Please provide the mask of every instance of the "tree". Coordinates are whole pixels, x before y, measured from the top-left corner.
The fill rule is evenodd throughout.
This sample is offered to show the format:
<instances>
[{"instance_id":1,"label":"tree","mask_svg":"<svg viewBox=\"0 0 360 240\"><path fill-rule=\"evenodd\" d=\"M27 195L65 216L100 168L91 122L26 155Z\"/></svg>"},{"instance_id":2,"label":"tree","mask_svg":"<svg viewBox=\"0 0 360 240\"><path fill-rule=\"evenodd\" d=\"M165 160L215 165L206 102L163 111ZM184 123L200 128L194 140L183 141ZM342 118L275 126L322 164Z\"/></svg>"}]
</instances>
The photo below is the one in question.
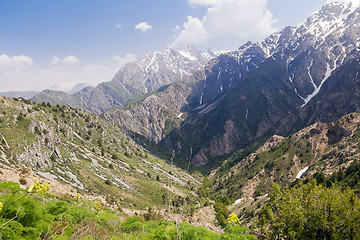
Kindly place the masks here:
<instances>
[{"instance_id":1,"label":"tree","mask_svg":"<svg viewBox=\"0 0 360 240\"><path fill-rule=\"evenodd\" d=\"M360 202L354 191L348 188L343 191L338 185L334 184L329 188L318 185L315 180L305 184L300 183L291 188L282 188L275 183L270 196L270 200L263 208L259 215L258 225L264 237L268 239L360 239Z\"/></svg>"}]
</instances>

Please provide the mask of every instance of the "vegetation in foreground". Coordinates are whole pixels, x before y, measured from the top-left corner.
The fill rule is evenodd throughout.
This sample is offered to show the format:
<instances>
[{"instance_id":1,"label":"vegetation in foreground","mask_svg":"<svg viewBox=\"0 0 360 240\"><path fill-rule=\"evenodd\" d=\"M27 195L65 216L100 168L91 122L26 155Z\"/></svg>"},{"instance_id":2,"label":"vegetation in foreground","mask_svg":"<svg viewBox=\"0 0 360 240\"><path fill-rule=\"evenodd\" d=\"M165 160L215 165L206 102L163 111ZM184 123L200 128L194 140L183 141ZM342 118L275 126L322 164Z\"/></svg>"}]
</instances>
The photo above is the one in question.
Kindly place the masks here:
<instances>
[{"instance_id":1,"label":"vegetation in foreground","mask_svg":"<svg viewBox=\"0 0 360 240\"><path fill-rule=\"evenodd\" d=\"M0 239L199 239L228 239L275 239L360 239L360 200L354 191L349 188L344 189L336 183L329 187L324 186L311 179L308 183L299 182L288 188L283 188L275 183L270 195L270 199L259 213L257 222L251 226L251 230L241 224L236 213L226 214L227 218L223 221L217 220L224 228L224 233L220 235L200 226L194 226L186 222L166 221L150 207L146 213L137 216L124 218L121 212L106 208L99 202L95 203L87 202L78 198L65 198L65 196L54 196L46 193L50 186L36 183L27 190L21 189L18 183L4 182L0 184ZM215 205L223 204L221 199Z\"/></svg>"},{"instance_id":2,"label":"vegetation in foreground","mask_svg":"<svg viewBox=\"0 0 360 240\"><path fill-rule=\"evenodd\" d=\"M317 181L313 180L305 184L301 182L290 188L282 188L275 183L270 196L270 200L264 207L259 215L258 227L261 233L259 235L266 239L360 239L360 200L353 190L347 187L344 191L339 185L334 184L330 187L325 187L316 183Z\"/></svg>"},{"instance_id":3,"label":"vegetation in foreground","mask_svg":"<svg viewBox=\"0 0 360 240\"><path fill-rule=\"evenodd\" d=\"M176 222L159 219L159 215L150 209L142 216L128 217L125 221L121 221L121 213L105 208L100 202L94 203L87 202L80 200L76 197L70 199L63 196L57 197L46 193L50 186L38 182L31 186L27 191L20 188L18 183L8 182L4 182L0 184L0 190L2 194L0 197L0 238L3 239L196 239L255 239L254 235L245 233L248 229L240 225L240 221L235 214L230 215L226 222L225 233L220 235L210 231L203 227L197 227L185 222Z\"/></svg>"}]
</instances>

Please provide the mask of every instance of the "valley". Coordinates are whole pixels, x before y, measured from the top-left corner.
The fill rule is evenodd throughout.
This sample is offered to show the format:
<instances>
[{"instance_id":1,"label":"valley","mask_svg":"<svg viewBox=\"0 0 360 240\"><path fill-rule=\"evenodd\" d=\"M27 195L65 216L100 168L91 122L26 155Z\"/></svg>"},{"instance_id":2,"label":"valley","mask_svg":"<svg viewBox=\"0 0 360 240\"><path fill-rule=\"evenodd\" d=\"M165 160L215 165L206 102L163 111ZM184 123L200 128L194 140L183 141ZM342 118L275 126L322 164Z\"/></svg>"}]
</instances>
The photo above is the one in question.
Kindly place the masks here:
<instances>
[{"instance_id":1,"label":"valley","mask_svg":"<svg viewBox=\"0 0 360 240\"><path fill-rule=\"evenodd\" d=\"M110 81L71 94L52 90L44 90L29 100L19 97L0 97L0 239L261 239L358 239L360 235L360 49L360 6L356 0L341 2L329 2L296 27L286 27L259 42L249 42L232 51L200 51L191 45L180 50L169 49L148 53L123 66Z\"/></svg>"}]
</instances>

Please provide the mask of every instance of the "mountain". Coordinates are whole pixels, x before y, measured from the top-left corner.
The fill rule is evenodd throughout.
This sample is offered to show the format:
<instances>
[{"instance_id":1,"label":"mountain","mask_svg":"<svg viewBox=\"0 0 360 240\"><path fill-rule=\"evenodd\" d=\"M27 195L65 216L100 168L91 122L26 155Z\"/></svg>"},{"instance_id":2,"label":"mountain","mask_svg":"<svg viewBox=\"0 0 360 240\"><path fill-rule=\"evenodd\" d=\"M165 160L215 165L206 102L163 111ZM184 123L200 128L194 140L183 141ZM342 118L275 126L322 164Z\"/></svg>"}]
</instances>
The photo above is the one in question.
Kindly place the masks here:
<instances>
[{"instance_id":1,"label":"mountain","mask_svg":"<svg viewBox=\"0 0 360 240\"><path fill-rule=\"evenodd\" d=\"M87 87L92 87L88 85L90 84L84 83L80 83L76 85L71 89L71 90L66 93L70 94L74 94L78 92Z\"/></svg>"},{"instance_id":2,"label":"mountain","mask_svg":"<svg viewBox=\"0 0 360 240\"><path fill-rule=\"evenodd\" d=\"M266 59L266 55L259 46L249 43L240 48L239 52L234 52L227 54L222 54L208 63L205 68L182 81L176 82L158 94L154 94L142 100L128 106L110 109L103 113L102 117L107 120L125 129L136 132L157 143L161 141L170 131L181 124L191 111L198 109L202 109L215 99L225 93L235 85L239 77L254 68ZM222 63L225 63L225 69L223 69Z\"/></svg>"},{"instance_id":3,"label":"mountain","mask_svg":"<svg viewBox=\"0 0 360 240\"><path fill-rule=\"evenodd\" d=\"M186 48L178 51L170 49L160 52L155 52L149 53L127 64L119 70L110 82L104 82L100 84L95 88L87 87L73 94L67 94L63 92L46 90L35 96L32 101L39 103L44 102L49 102L54 105L58 104L84 108L98 114L113 107L125 105L129 100L139 97L144 94L149 94L159 88L184 79L190 76L195 72L203 68L209 60L217 56L218 52L214 52L210 50L204 53L199 51L190 45Z\"/></svg>"},{"instance_id":4,"label":"mountain","mask_svg":"<svg viewBox=\"0 0 360 240\"><path fill-rule=\"evenodd\" d=\"M288 27L258 43L247 43L236 51L223 54L209 63L204 70L197 73L187 80L174 84L161 93L152 96L128 108L111 110L105 113L105 118L116 122L122 127L141 134L157 142L169 150L173 150L185 157L191 157L193 165L207 167L216 165L222 160L237 150L253 144L258 144L274 134L286 136L318 121L331 121L348 113L359 111L359 44L360 31L357 26L360 22L359 13L360 9L357 1L349 1L345 3L328 3L297 27Z\"/></svg>"},{"instance_id":5,"label":"mountain","mask_svg":"<svg viewBox=\"0 0 360 240\"><path fill-rule=\"evenodd\" d=\"M0 97L0 155L1 179L16 181L28 188L32 178L51 181L53 186L62 185L64 193L72 195L74 191L92 198L99 197L110 205L116 204L125 208L132 207L143 209L148 206L161 208L166 203L161 203L162 195L166 192L167 196L181 198L188 196L196 201L196 195L190 188L195 189L199 184L199 178L191 175L187 172L151 155L147 150L138 145L117 128L105 122L95 114L82 109L65 106L52 106L48 104L32 104L27 100L19 100ZM28 178L22 176L20 168L32 173Z\"/></svg>"},{"instance_id":6,"label":"mountain","mask_svg":"<svg viewBox=\"0 0 360 240\"><path fill-rule=\"evenodd\" d=\"M242 151L238 152L224 162L210 174L211 178L214 182L213 189L219 195L223 194L236 198L248 198L268 194L274 182L286 186L293 184L298 179L303 179L313 177L318 178L318 182L321 183L319 176L331 178L335 174L340 171L344 172L343 178L337 178L339 182L345 179L345 174L350 174L350 170L347 170L353 163L359 163L360 155L359 143L360 131L359 125L360 121L360 113L351 113L333 122L323 123L316 123L295 133L287 137L283 137L275 135L268 139L264 144L254 151L246 154ZM355 175L354 184L348 184L354 187L358 182ZM357 184L358 191L360 189Z\"/></svg>"}]
</instances>

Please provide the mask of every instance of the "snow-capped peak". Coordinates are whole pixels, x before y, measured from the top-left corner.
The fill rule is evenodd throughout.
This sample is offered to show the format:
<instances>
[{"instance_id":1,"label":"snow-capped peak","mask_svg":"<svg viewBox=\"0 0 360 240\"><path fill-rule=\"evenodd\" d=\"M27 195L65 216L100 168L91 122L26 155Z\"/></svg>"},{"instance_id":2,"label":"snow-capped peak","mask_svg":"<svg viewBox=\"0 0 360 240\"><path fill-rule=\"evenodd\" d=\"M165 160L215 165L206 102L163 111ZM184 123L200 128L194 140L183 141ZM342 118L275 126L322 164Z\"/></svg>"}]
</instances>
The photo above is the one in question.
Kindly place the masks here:
<instances>
[{"instance_id":1,"label":"snow-capped peak","mask_svg":"<svg viewBox=\"0 0 360 240\"><path fill-rule=\"evenodd\" d=\"M196 56L192 55L191 52L184 50L180 50L179 52L183 57L187 58L192 61L196 61L197 60Z\"/></svg>"},{"instance_id":2,"label":"snow-capped peak","mask_svg":"<svg viewBox=\"0 0 360 240\"><path fill-rule=\"evenodd\" d=\"M356 7L356 5L358 6L360 5L360 1L358 0L327 0L327 4L343 4L347 6L353 5L353 7Z\"/></svg>"},{"instance_id":3,"label":"snow-capped peak","mask_svg":"<svg viewBox=\"0 0 360 240\"><path fill-rule=\"evenodd\" d=\"M197 61L201 58L207 59L207 61L217 57L218 56L223 53L228 52L228 51L215 50L211 50L209 49L205 52L198 51L193 45L190 45L185 48L178 51L180 55L192 61Z\"/></svg>"},{"instance_id":4,"label":"snow-capped peak","mask_svg":"<svg viewBox=\"0 0 360 240\"><path fill-rule=\"evenodd\" d=\"M185 48L178 51L170 48L163 51L159 51L148 53L141 57L134 60L134 61L127 64L119 70L119 72L115 75L114 80L122 83L124 86L132 91L140 91L141 94L157 89L162 86L185 79L195 72L203 68L207 64L209 60L216 57L214 53L210 54L209 52L205 53L198 51L194 46L190 45Z\"/></svg>"},{"instance_id":5,"label":"snow-capped peak","mask_svg":"<svg viewBox=\"0 0 360 240\"><path fill-rule=\"evenodd\" d=\"M352 14L360 5L360 0L347 0L345 1L332 1L327 4L320 10L314 13L303 25L306 30L306 32L318 38L323 39L330 34L336 30L343 27L350 14Z\"/></svg>"},{"instance_id":6,"label":"snow-capped peak","mask_svg":"<svg viewBox=\"0 0 360 240\"><path fill-rule=\"evenodd\" d=\"M196 61L198 60L198 56L199 52L193 45L189 45L183 49L179 50L179 54L180 54L184 57L192 61Z\"/></svg>"}]
</instances>

